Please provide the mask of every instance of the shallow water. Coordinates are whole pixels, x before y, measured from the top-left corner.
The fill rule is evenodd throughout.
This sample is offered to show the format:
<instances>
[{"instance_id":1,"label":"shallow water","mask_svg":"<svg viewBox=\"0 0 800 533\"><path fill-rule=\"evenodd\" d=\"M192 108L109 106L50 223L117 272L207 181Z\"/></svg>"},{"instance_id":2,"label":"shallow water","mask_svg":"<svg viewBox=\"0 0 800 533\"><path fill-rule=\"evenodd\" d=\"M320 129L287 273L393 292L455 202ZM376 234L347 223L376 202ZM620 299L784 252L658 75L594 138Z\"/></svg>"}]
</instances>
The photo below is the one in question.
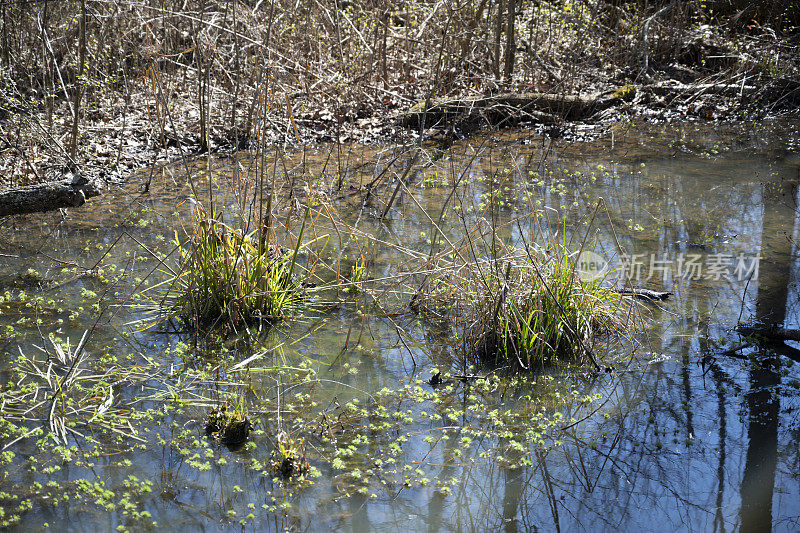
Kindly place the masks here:
<instances>
[{"instance_id":1,"label":"shallow water","mask_svg":"<svg viewBox=\"0 0 800 533\"><path fill-rule=\"evenodd\" d=\"M246 377L252 418L260 422L248 446L234 450L207 440L202 431L207 399L223 395L223 385L210 392L198 383L196 400L171 411L154 399L136 405L165 411L153 430L117 440L98 432L99 444L91 446L72 434L69 445L99 451L90 461L42 460L33 472L29 457L38 454L35 439L0 443L16 453L0 480L0 490L22 497L32 484L55 480L68 493L81 479L101 483L114 494L97 504L97 493L52 505L45 489L37 491L18 528L70 530L141 529L154 520L160 528L195 530L244 529L443 530L756 530L794 531L800 527L800 388L799 353L790 342L765 354L752 347L724 354L743 342L730 330L741 320L798 326L797 193L800 170L798 123L741 125L624 126L590 143L561 144L520 131L470 139L443 150L429 146L383 223L378 219L395 186L385 187L365 206L357 189L378 176L399 155L388 176L399 176L410 157L397 147L316 147L287 153L278 163L291 178L278 181L281 194L302 201L312 206L308 239L326 235L313 249L344 260L318 266L321 277L332 280L363 255L378 296L325 292L316 310L263 334L255 347L244 341L194 349L188 336L131 328L141 312L128 297L163 278L150 251L171 252L170 239L194 208L181 163L141 175L64 218L50 214L4 222L0 260L0 292L8 293L1 317L6 351L30 353L52 331L76 343L85 329L94 328L86 351L136 360L154 359L173 376L225 359L242 361L264 347L273 348ZM645 307L650 326L632 344L601 354L611 373L555 368L522 383L456 384L435 392L426 382L433 368L486 375L488 368L467 369L448 326L413 315L406 305L419 280L398 275L418 268L431 251L432 225L453 188L448 207L458 206L468 224L482 224L502 239L521 246L537 239L528 214L540 210L537 225L562 234L575 250L588 230L590 246L622 280L624 254L637 254L632 285L674 292L664 304ZM276 479L268 466L278 430L305 438L307 458L320 475L302 486ZM212 162L214 193L230 208L234 203L229 184L248 179L258 162L245 156ZM82 268L116 264L118 281L78 276L62 269L73 261ZM454 242L465 233L453 214L442 223L443 237ZM316 371L307 380L301 370L287 377L266 368L274 362ZM193 161L197 191L208 190L206 162ZM126 491L148 518L124 513L120 495ZM150 480L153 490L136 492L125 486ZM149 175L154 178L148 195L137 192ZM348 226L373 237L351 240ZM341 217L332 222L323 208L332 205ZM119 390L115 398L136 398L136 390ZM44 298L29 306L19 292ZM62 468L46 474L42 467L57 464ZM7 496L2 508L16 506Z\"/></svg>"}]
</instances>

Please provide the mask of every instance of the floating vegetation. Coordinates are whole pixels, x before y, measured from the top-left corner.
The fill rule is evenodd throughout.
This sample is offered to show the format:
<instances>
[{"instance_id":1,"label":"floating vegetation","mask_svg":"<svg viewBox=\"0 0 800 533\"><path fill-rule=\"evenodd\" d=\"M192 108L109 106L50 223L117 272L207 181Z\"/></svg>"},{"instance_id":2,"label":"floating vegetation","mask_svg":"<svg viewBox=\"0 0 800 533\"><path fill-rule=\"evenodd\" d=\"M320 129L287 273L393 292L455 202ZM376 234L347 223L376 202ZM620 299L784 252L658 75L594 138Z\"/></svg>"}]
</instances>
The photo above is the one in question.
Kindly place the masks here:
<instances>
[{"instance_id":1,"label":"floating vegetation","mask_svg":"<svg viewBox=\"0 0 800 533\"><path fill-rule=\"evenodd\" d=\"M102 361L103 371L94 370L90 362L90 356L84 349L88 335L88 331L73 349L68 341L61 343L50 337L50 346L40 347L40 356L29 356L21 353L12 365L13 380L3 389L1 395L3 420L6 426L0 437L15 437L20 439L41 434L42 423L56 442L67 443L70 438L82 438L84 431L96 432L103 429L139 441L137 433L130 424L130 420L139 417L131 400L121 398L118 392L121 385L141 385L153 377L142 368L133 366L125 367L114 364L113 358Z\"/></svg>"},{"instance_id":2,"label":"floating vegetation","mask_svg":"<svg viewBox=\"0 0 800 533\"><path fill-rule=\"evenodd\" d=\"M246 493L237 485L230 489L236 498L201 508L215 519L257 524L269 517L265 513L286 513L307 486L318 484L331 489L335 498L358 494L372 498L387 497L404 488L430 486L445 496L478 464L500 464L513 467L531 464L537 451L556 442L550 433L588 413L598 396L582 394L553 377L509 380L491 375L464 382L444 372L443 385L433 391L420 379L340 403L323 403L314 386L320 382L309 360L281 369L282 400L253 397L246 409L271 419L291 420L291 427L279 431L271 447L263 429L250 430L241 395L233 392L275 368L224 357L190 370L163 372L158 365L137 368L133 378L121 385L127 392L115 394L111 403L96 390L86 389L85 407L65 420L68 443L31 416L18 428L4 415L0 445L21 447L19 440L32 441L37 453L0 453L0 485L6 496L0 495L0 507L8 512L0 525L18 524L29 511L76 504L121 518L130 530L157 525L149 513L154 495L170 500L184 487L217 471L244 486L263 483L267 490L257 494ZM162 450L165 463L161 481L145 481L135 465L138 458L152 450ZM132 472L126 479L105 479L92 471L96 464ZM202 436L203 430L243 445L234 452ZM86 355L77 365L89 386L93 359ZM215 394L228 400L203 417L199 411L213 405L209 397ZM517 391L513 406L496 396L498 390ZM64 349L64 361L70 364L78 348ZM0 392L7 406L13 406L8 388ZM117 379L131 363L126 360L114 372ZM70 479L59 477L56 473L69 465ZM237 428L247 428L247 439L236 438ZM116 431L107 427L110 415L116 415ZM88 420L104 405L110 406L87 425ZM9 476L13 472L26 472L24 479ZM323 472L311 465L309 460L325 466ZM122 412L134 404L140 408Z\"/></svg>"},{"instance_id":3,"label":"floating vegetation","mask_svg":"<svg viewBox=\"0 0 800 533\"><path fill-rule=\"evenodd\" d=\"M156 287L168 286L166 293L161 299L160 313L168 318L180 318L186 323L205 329L227 326L234 330L252 323L261 321L274 322L299 309L305 297L305 292L296 277L298 252L310 243L302 244L308 210L292 249L287 251L270 244L272 231L268 222L248 234L223 222L221 215L213 212L209 215L198 205L194 217L194 231L188 242L182 243L176 234L175 239L180 251L181 265L178 272L173 272L171 278Z\"/></svg>"},{"instance_id":4,"label":"floating vegetation","mask_svg":"<svg viewBox=\"0 0 800 533\"><path fill-rule=\"evenodd\" d=\"M676 205L670 181L613 162L613 169L587 168L582 154L573 171L516 157L521 133L497 158L489 148L465 145L477 167L460 175L459 145L431 159L425 186L449 186L436 196L418 188L420 177L386 161L408 150L378 148L379 160L355 173L340 172L334 155L304 158L271 145L263 158L239 154L226 160L238 174L207 183L225 213L172 202L195 191L175 190L172 173L133 203L153 206L153 215L100 209L56 222L53 237L43 244L27 222L7 234L31 247L3 267L0 316L0 373L0 526L138 530L187 528L285 530L354 527L358 529L458 529L459 525L560 528L603 527L605 516L621 516L613 494L628 475L641 512L630 516L632 528L662 503L648 498L654 477L624 470L633 462L665 476L654 492L674 495L688 463L674 461L682 456L712 473L714 464L682 449L717 436L704 430L705 412L735 416L738 404L717 400L744 393L748 377L727 370L770 370L753 350L743 361L718 359L714 316L735 318L741 309L736 296L749 294L745 285L726 284L719 290L707 280L662 288L649 278L652 289L684 291L690 296L670 303L676 315L664 315L653 305L655 348L649 336L625 335L638 304L630 297L609 292L601 282L580 279L577 260L593 197L620 192L618 207L607 217L630 252L655 249L651 227L643 234L627 222L679 224L669 213L686 218L687 244L715 232L713 201ZM142 298L182 327L127 330L124 326L140 320ZM616 236L600 223L591 227L599 251L612 262ZM737 523L739 496L735 490L719 507L723 521ZM312 308L310 281L318 281L331 306ZM779 381L796 390L795 368L781 365ZM707 238L708 253L747 251L752 241L717 249ZM281 326L238 335L251 324L282 319ZM270 214L265 194L292 199ZM609 512L585 518L585 499ZM366 182L382 175L367 199L358 197ZM598 372L580 362L594 359L612 372ZM303 244L321 235L330 237L326 247ZM394 189L400 191L387 216L380 218ZM742 198L752 197L752 175L747 174ZM548 510L558 509L562 523L547 521ZM646 211L663 196L665 211ZM334 191L337 176L345 176L342 191ZM309 205L308 223L303 225L303 203ZM76 344L86 327L94 333ZM182 242L172 245L176 227ZM701 355L702 367L688 363Z\"/></svg>"},{"instance_id":5,"label":"floating vegetation","mask_svg":"<svg viewBox=\"0 0 800 533\"><path fill-rule=\"evenodd\" d=\"M459 471L465 474L480 464L501 465L511 469L533 464L537 452L560 444L561 431L591 410L599 396L582 394L555 376L541 376L533 380L527 374L505 379L497 375L473 376L465 382L449 373L442 373L440 386L432 389L423 380L414 380L396 389L382 389L363 402L357 398L326 413L324 425L309 433L316 435L322 450L334 449L330 464L338 475L333 479L339 491L362 494L372 498L382 487L399 489L432 486L443 495L450 494L452 486L460 484ZM502 390L510 393L504 401L499 394Z\"/></svg>"},{"instance_id":6,"label":"floating vegetation","mask_svg":"<svg viewBox=\"0 0 800 533\"><path fill-rule=\"evenodd\" d=\"M20 286L27 286L37 288L42 287L47 285L48 280L33 268L28 268L25 272L18 275L19 283Z\"/></svg>"}]
</instances>

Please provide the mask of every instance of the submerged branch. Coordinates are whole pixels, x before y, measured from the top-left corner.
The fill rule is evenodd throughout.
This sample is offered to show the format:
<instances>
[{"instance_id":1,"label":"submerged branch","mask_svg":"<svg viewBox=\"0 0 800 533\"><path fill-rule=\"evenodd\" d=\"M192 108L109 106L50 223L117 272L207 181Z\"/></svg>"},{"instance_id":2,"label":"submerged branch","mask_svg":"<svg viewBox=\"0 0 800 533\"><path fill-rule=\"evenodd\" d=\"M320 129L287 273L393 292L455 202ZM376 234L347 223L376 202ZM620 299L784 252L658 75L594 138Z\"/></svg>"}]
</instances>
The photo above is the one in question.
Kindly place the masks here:
<instances>
[{"instance_id":1,"label":"submerged branch","mask_svg":"<svg viewBox=\"0 0 800 533\"><path fill-rule=\"evenodd\" d=\"M739 333L746 336L755 337L761 337L771 341L800 341L800 330L796 329L790 329L782 327L770 326L759 327L739 325L734 329Z\"/></svg>"}]
</instances>

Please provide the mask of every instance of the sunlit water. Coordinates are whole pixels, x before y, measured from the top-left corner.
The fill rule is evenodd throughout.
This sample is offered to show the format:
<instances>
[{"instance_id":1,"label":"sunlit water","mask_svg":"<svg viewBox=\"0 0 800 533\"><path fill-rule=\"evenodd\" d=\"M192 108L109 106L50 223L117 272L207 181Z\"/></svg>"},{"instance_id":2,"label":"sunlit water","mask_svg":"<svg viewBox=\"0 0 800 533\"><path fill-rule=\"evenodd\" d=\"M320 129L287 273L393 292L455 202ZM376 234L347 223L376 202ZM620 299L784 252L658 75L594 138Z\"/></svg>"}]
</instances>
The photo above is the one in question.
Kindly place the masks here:
<instances>
[{"instance_id":1,"label":"sunlit water","mask_svg":"<svg viewBox=\"0 0 800 533\"><path fill-rule=\"evenodd\" d=\"M40 497L22 517L19 528L69 530L141 529L154 520L160 528L191 530L262 529L590 531L715 531L800 528L800 373L797 368L800 352L786 343L769 352L746 346L731 329L740 321L798 325L797 198L800 164L797 124L722 127L703 126L623 127L591 143L557 144L523 132L476 138L424 153L382 223L379 219L396 185L382 186L383 179L400 176L409 157L395 147L318 147L286 152L277 188L284 200L291 188L295 232L302 202L312 206L307 240L326 235L313 248L343 259L317 268L328 281L363 257L378 294L325 293L318 308L261 336L261 346L284 345L269 355L270 361L312 366L318 373L313 384L287 386L275 371L249 376L253 400L270 398L270 407L251 416L262 423L248 448L232 449L207 441L196 448L207 454L211 468L198 468L169 441L183 430L203 441L203 405L165 416L154 433L107 444L91 466L66 463L56 472L31 471L25 458L38 452L34 439L1 444L17 454L0 480L0 490L17 495L36 482L99 481L119 493L131 474L154 485L135 504L152 516L135 522L121 510L73 500L53 506ZM381 390L418 384L427 395L431 367L486 375L490 369L466 369L448 328L416 317L406 306L419 280L397 275L420 267L431 250L432 226L449 196L442 232L451 242L464 236L453 207L469 222L495 228L497 237L520 246L537 240L528 215L534 211L577 250L588 231L588 246L613 270L608 279L629 279L634 286L674 292L667 302L647 305L648 331L638 334L634 343L606 356L614 371L596 373L566 369L548 371L568 394L596 395L595 401L554 404L564 418L539 442L526 439L513 465L496 457L505 437L492 426L492 407L519 417L538 412L524 396L540 393L503 385L479 392L485 408L473 416L464 413L474 398L470 385L456 384L445 401L396 402L409 419L394 421L391 430L372 432L342 469L332 464L334 444L316 438L337 425L300 419L289 407L278 421L282 395L306 392L334 417L342 415L336 408L355 398L369 404ZM45 298L37 306L7 305L2 309L6 352L29 352L52 332L77 342L84 330L94 328L86 351L152 358L176 372L215 354L175 350L179 343L192 344L187 335L138 330L130 323L143 315L127 297L164 278L149 250L166 252L193 207L183 164L146 172L66 216L34 216L3 222L0 288L15 302L20 290ZM306 438L308 460L322 475L301 489L250 466L253 460L268 465L278 427ZM215 196L231 207L231 180L248 180L257 162L245 156L212 162ZM114 284L61 271L72 263L88 269L97 264L115 264L120 280ZM392 442L400 445L391 476L374 463ZM200 198L209 193L202 160L191 162ZM357 189L379 177L374 199L365 204ZM229 346L234 358L245 360L255 349L239 343ZM322 205L331 205L341 218L332 222ZM351 240L347 226L372 237ZM468 443L471 423L484 437ZM138 193L143 183L153 176L149 194ZM462 416L447 418L451 407L460 407ZM364 480L356 482L351 470L358 466ZM398 154L391 172L380 174Z\"/></svg>"}]
</instances>

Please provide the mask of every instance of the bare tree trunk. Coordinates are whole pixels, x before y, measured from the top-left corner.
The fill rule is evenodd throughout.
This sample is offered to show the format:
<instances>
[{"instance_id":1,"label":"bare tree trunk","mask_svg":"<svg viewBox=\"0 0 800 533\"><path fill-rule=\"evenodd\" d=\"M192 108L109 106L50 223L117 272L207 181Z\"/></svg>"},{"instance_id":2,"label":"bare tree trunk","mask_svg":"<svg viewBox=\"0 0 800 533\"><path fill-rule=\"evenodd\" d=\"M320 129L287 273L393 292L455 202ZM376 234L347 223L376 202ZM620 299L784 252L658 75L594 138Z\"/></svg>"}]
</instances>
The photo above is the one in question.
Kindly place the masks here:
<instances>
[{"instance_id":1,"label":"bare tree trunk","mask_svg":"<svg viewBox=\"0 0 800 533\"><path fill-rule=\"evenodd\" d=\"M72 133L69 156L74 163L76 159L79 129L80 108L84 82L83 78L84 74L86 57L86 21L87 17L86 12L86 4L85 0L81 0L81 16L79 20L79 68L74 83L74 95L73 112Z\"/></svg>"},{"instance_id":2,"label":"bare tree trunk","mask_svg":"<svg viewBox=\"0 0 800 533\"><path fill-rule=\"evenodd\" d=\"M208 132L208 121L206 101L208 88L207 85L206 70L210 68L207 62L203 56L204 51L201 43L202 39L199 37L199 33L203 31L205 10L206 5L205 0L201 0L199 8L200 13L198 28L194 33L195 43L195 55L197 68L198 90L198 98L200 129L199 150L204 153L209 149Z\"/></svg>"},{"instance_id":3,"label":"bare tree trunk","mask_svg":"<svg viewBox=\"0 0 800 533\"><path fill-rule=\"evenodd\" d=\"M506 29L506 41L505 62L503 79L506 84L511 82L513 75L516 48L515 35L516 0L508 0L507 26Z\"/></svg>"},{"instance_id":4,"label":"bare tree trunk","mask_svg":"<svg viewBox=\"0 0 800 533\"><path fill-rule=\"evenodd\" d=\"M495 37L493 47L493 63L492 67L494 75L496 79L500 79L500 67L501 45L501 39L503 28L503 0L497 0L497 12L495 22Z\"/></svg>"},{"instance_id":5,"label":"bare tree trunk","mask_svg":"<svg viewBox=\"0 0 800 533\"><path fill-rule=\"evenodd\" d=\"M464 37L460 39L461 47L461 64L465 63L468 56L471 50L473 38L477 36L476 28L477 28L481 21L488 2L488 0L481 0L473 16L469 21L467 26L467 30Z\"/></svg>"},{"instance_id":6,"label":"bare tree trunk","mask_svg":"<svg viewBox=\"0 0 800 533\"><path fill-rule=\"evenodd\" d=\"M387 52L387 48L389 24L390 15L388 7L381 16L381 18L383 25L383 31L381 47L381 74L384 90L388 87Z\"/></svg>"},{"instance_id":7,"label":"bare tree trunk","mask_svg":"<svg viewBox=\"0 0 800 533\"><path fill-rule=\"evenodd\" d=\"M42 90L45 95L45 105L47 121L47 125L52 131L53 125L53 119L55 96L55 80L54 71L48 51L47 36L46 28L48 27L49 1L45 0L41 13L41 22L40 35L42 46L42 61L44 66L43 71Z\"/></svg>"},{"instance_id":8,"label":"bare tree trunk","mask_svg":"<svg viewBox=\"0 0 800 533\"><path fill-rule=\"evenodd\" d=\"M8 35L9 30L8 11L7 13L8 6L8 2L2 2L2 19L3 23L2 40L2 57L4 66L10 67L10 57Z\"/></svg>"}]
</instances>

